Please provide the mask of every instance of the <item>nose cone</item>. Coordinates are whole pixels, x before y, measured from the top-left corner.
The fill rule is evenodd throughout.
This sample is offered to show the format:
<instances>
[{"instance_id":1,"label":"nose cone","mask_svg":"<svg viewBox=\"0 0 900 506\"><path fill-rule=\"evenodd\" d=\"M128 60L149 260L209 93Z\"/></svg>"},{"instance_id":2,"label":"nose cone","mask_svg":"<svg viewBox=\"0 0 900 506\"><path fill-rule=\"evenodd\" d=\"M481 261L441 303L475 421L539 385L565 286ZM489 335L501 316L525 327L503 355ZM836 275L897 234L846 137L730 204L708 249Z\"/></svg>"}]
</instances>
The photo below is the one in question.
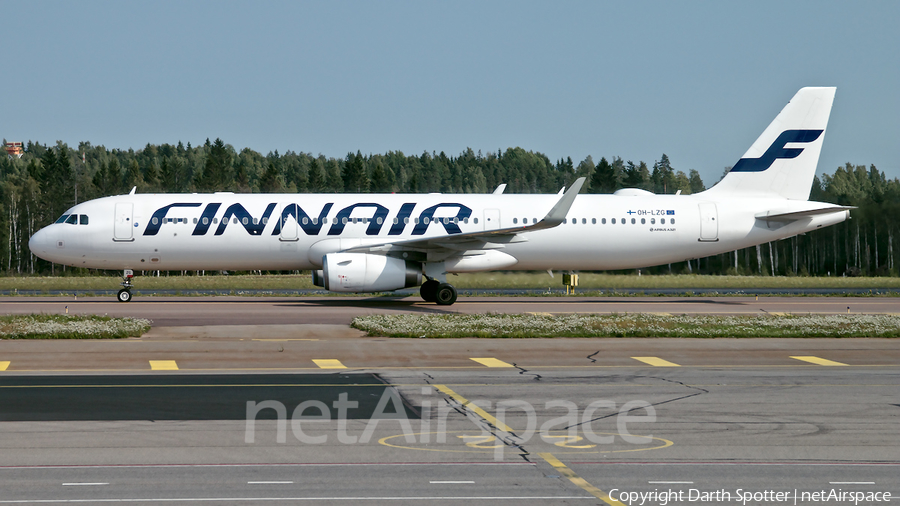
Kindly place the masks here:
<instances>
[{"instance_id":1,"label":"nose cone","mask_svg":"<svg viewBox=\"0 0 900 506\"><path fill-rule=\"evenodd\" d=\"M47 260L48 253L54 245L51 243L52 241L46 227L36 232L29 240L29 248L33 254L43 259Z\"/></svg>"}]
</instances>

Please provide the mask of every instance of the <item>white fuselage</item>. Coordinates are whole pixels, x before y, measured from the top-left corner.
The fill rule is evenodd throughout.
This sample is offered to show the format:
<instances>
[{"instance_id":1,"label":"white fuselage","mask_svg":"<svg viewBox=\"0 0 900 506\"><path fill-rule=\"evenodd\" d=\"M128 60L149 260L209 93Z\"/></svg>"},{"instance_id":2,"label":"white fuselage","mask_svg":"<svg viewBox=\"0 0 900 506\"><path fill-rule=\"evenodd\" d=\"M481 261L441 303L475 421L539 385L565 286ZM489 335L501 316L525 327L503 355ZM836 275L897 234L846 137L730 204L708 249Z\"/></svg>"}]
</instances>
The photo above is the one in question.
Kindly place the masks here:
<instances>
[{"instance_id":1,"label":"white fuselage","mask_svg":"<svg viewBox=\"0 0 900 506\"><path fill-rule=\"evenodd\" d=\"M555 195L404 194L136 194L107 197L79 204L65 213L80 218L50 225L36 233L29 244L36 255L49 261L79 267L116 270L294 270L321 269L323 255L355 247L501 228L511 228L540 221L559 198ZM693 195L578 195L561 226L529 232L516 241L494 245L516 261L454 268L448 264L447 272L497 269L524 270L602 270L638 268L704 257L803 233L846 220L849 211L810 216L783 223L765 221L756 217L777 208L778 212L799 211L828 204L777 198L732 198L718 202L704 193Z\"/></svg>"}]
</instances>

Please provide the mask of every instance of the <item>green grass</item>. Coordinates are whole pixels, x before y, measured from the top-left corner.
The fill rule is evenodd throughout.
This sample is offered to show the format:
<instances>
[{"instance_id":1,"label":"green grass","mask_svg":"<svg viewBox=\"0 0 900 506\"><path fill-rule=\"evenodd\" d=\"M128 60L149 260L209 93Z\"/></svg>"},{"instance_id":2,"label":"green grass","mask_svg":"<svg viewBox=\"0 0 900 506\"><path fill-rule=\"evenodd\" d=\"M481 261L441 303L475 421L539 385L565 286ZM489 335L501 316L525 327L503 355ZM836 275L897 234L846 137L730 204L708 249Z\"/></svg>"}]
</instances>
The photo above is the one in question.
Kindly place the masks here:
<instances>
[{"instance_id":1,"label":"green grass","mask_svg":"<svg viewBox=\"0 0 900 506\"><path fill-rule=\"evenodd\" d=\"M680 289L688 291L703 291L721 289L900 289L900 277L802 277L679 275L623 275L580 273L577 293L631 289ZM137 276L134 280L136 290L219 290L223 291L258 290L286 291L315 289L308 274L292 275L269 275L159 276ZM461 290L474 289L524 289L558 291L564 290L560 273L551 278L546 272L492 272L449 276L448 281ZM0 290L72 291L117 290L121 281L116 275L95 276L31 277L0 277Z\"/></svg>"},{"instance_id":2,"label":"green grass","mask_svg":"<svg viewBox=\"0 0 900 506\"><path fill-rule=\"evenodd\" d=\"M30 314L32 315L16 315L0 317L0 339L101 339L137 337L150 330L150 321L145 319L125 318L116 318L105 316L87 315L89 316L68 315Z\"/></svg>"},{"instance_id":3,"label":"green grass","mask_svg":"<svg viewBox=\"0 0 900 506\"><path fill-rule=\"evenodd\" d=\"M588 337L679 337L702 338L729 337L754 338L863 337L900 337L900 316L884 315L844 315L822 316L818 315L792 316L672 316L636 313L619 315L533 315L529 314L427 315L374 315L354 318L350 326L365 331L370 336L420 338L523 338Z\"/></svg>"}]
</instances>

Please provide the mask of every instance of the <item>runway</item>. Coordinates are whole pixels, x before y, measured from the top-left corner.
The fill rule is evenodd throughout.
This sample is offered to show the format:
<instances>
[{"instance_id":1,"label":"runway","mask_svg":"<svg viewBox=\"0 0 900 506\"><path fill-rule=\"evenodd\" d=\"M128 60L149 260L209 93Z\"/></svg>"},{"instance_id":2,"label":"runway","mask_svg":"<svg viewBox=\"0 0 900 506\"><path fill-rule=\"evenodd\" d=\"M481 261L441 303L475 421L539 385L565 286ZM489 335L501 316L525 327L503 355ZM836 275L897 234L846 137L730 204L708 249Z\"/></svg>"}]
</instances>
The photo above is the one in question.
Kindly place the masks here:
<instances>
[{"instance_id":1,"label":"runway","mask_svg":"<svg viewBox=\"0 0 900 506\"><path fill-rule=\"evenodd\" d=\"M871 504L900 494L900 346L891 339L604 339L447 340L371 338L346 327L351 316L365 312L458 311L611 312L779 312L900 313L897 300L876 298L531 299L465 301L447 309L410 300L329 298L317 299L147 299L124 304L93 299L1 299L2 312L51 312L68 305L70 311L150 317L155 328L142 339L87 341L0 341L0 468L0 504L130 503L215 504L460 504L790 504L838 504ZM818 493L837 494L835 500L814 499Z\"/></svg>"}]
</instances>

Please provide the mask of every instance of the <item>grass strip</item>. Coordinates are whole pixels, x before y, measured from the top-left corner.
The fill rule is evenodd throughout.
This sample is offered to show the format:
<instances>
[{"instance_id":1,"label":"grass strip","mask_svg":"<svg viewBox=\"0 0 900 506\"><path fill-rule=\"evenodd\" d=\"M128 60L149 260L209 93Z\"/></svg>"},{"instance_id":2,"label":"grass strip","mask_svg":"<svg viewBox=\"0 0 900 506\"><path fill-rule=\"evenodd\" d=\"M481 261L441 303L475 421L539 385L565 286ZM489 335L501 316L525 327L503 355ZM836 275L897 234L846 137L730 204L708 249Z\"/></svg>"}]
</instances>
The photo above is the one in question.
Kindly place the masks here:
<instances>
[{"instance_id":1,"label":"grass strip","mask_svg":"<svg viewBox=\"0 0 900 506\"><path fill-rule=\"evenodd\" d=\"M613 291L620 289L677 289L699 291L725 289L900 289L900 277L830 277L682 275L626 275L595 273L580 273L578 295L594 290ZM189 275L154 276L149 274L135 277L136 290L272 290L276 291L317 289L311 284L310 274L224 275L203 276ZM564 289L559 274L552 278L545 272L488 272L453 275L449 280L458 290L477 289L523 289L556 292ZM0 289L14 293L18 290L44 291L59 290L119 290L119 277L107 274L92 276L22 277L0 277Z\"/></svg>"},{"instance_id":2,"label":"grass strip","mask_svg":"<svg viewBox=\"0 0 900 506\"><path fill-rule=\"evenodd\" d=\"M741 337L750 338L763 337L796 338L819 337L900 337L900 315L805 315L717 316L661 315L637 313L600 315L573 314L569 315L489 314L416 315L412 314L360 316L352 320L351 327L367 332L369 336L432 338L541 338L564 337L685 337L696 338Z\"/></svg>"},{"instance_id":3,"label":"grass strip","mask_svg":"<svg viewBox=\"0 0 900 506\"><path fill-rule=\"evenodd\" d=\"M150 330L151 326L150 320L133 318L116 318L107 316L87 315L65 315L31 314L23 315L0 316L0 339L103 339L137 337Z\"/></svg>"}]
</instances>

